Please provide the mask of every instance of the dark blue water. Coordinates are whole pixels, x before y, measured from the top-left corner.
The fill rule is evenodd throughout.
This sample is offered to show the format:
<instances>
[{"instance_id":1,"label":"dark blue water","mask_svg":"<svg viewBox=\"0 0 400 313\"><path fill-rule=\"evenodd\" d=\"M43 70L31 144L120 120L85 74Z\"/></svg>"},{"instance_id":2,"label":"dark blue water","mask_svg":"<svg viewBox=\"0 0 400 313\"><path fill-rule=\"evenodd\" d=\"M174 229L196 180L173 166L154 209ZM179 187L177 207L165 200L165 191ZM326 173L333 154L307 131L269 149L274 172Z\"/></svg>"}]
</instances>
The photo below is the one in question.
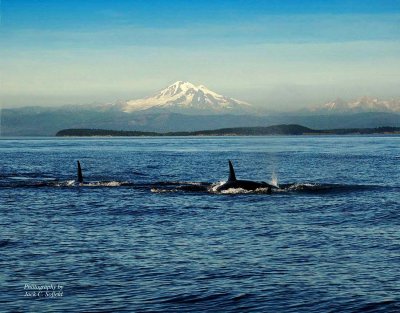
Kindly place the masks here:
<instances>
[{"instance_id":1,"label":"dark blue water","mask_svg":"<svg viewBox=\"0 0 400 313\"><path fill-rule=\"evenodd\" d=\"M400 137L268 137L178 138L76 139L0 139L0 311L59 312L115 311L142 312L400 312ZM247 193L242 190L232 190L226 194L213 193L214 184L227 179L229 158L234 162L237 178L269 182L276 175L280 188L267 195L261 191ZM83 185L76 184L76 159L81 161L85 181ZM40 289L51 285L55 288L46 292Z\"/></svg>"}]
</instances>

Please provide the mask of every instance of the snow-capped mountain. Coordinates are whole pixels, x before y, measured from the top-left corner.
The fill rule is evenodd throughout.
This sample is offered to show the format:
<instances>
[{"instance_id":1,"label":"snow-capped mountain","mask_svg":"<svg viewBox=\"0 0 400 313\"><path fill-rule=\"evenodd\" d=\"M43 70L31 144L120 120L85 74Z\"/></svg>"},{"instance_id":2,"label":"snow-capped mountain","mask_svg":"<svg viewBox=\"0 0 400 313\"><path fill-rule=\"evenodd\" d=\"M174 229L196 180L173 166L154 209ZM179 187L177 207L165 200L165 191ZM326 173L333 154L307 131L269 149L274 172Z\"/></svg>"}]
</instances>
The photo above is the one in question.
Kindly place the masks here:
<instances>
[{"instance_id":1,"label":"snow-capped mountain","mask_svg":"<svg viewBox=\"0 0 400 313\"><path fill-rule=\"evenodd\" d=\"M345 113L375 112L400 112L400 99L382 100L372 97L359 97L361 98L354 99L350 101L346 101L339 98L333 101L320 105L310 108L310 111L316 112Z\"/></svg>"},{"instance_id":2,"label":"snow-capped mountain","mask_svg":"<svg viewBox=\"0 0 400 313\"><path fill-rule=\"evenodd\" d=\"M224 96L216 93L210 90L203 85L197 86L189 82L178 81L153 96L141 99L126 101L122 108L123 111L128 113L138 111L156 111L160 112L165 111L170 112L192 114L218 114L222 113L241 114L252 112L252 106L248 103Z\"/></svg>"}]
</instances>

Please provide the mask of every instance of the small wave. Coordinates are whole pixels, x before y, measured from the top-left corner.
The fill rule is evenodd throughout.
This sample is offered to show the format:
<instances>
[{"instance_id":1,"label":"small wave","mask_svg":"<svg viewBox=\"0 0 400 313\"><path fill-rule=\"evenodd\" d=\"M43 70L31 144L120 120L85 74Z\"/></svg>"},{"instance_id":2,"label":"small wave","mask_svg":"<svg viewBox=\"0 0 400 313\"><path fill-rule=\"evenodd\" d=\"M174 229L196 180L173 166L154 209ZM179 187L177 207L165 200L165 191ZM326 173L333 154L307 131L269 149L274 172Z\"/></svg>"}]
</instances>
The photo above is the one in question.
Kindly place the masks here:
<instances>
[{"instance_id":1,"label":"small wave","mask_svg":"<svg viewBox=\"0 0 400 313\"><path fill-rule=\"evenodd\" d=\"M166 181L164 182L158 182L150 185L151 187L151 192L159 193L172 192L177 192L181 191L190 192L207 192L209 188L210 184L211 183L199 182L194 182L188 181L190 182L178 181Z\"/></svg>"},{"instance_id":2,"label":"small wave","mask_svg":"<svg viewBox=\"0 0 400 313\"><path fill-rule=\"evenodd\" d=\"M198 186L209 185L209 183L201 182L183 181L161 181L153 183L152 184L152 185L157 186L167 186L188 185L194 185Z\"/></svg>"},{"instance_id":3,"label":"small wave","mask_svg":"<svg viewBox=\"0 0 400 313\"><path fill-rule=\"evenodd\" d=\"M116 187L121 186L124 182L113 181L109 181L105 182L97 181L99 182L90 182L81 184L80 186L89 187Z\"/></svg>"},{"instance_id":4,"label":"small wave","mask_svg":"<svg viewBox=\"0 0 400 313\"><path fill-rule=\"evenodd\" d=\"M66 181L65 184L67 186L72 186L76 184L76 181L74 180L68 180L70 181Z\"/></svg>"},{"instance_id":5,"label":"small wave","mask_svg":"<svg viewBox=\"0 0 400 313\"><path fill-rule=\"evenodd\" d=\"M52 185L55 187L71 187L76 185L78 183L74 180L69 180L65 181L61 181L57 182L54 184Z\"/></svg>"},{"instance_id":6,"label":"small wave","mask_svg":"<svg viewBox=\"0 0 400 313\"><path fill-rule=\"evenodd\" d=\"M241 188L231 188L224 190L220 191L216 191L215 193L226 194L270 194L270 189L268 188L258 188L254 190L248 190Z\"/></svg>"},{"instance_id":7,"label":"small wave","mask_svg":"<svg viewBox=\"0 0 400 313\"><path fill-rule=\"evenodd\" d=\"M268 188L258 188L254 190L248 190L241 188L230 188L225 190L219 191L218 188L227 182L225 181L221 181L211 185L208 190L210 193L221 194L266 194L270 193L270 189Z\"/></svg>"},{"instance_id":8,"label":"small wave","mask_svg":"<svg viewBox=\"0 0 400 313\"><path fill-rule=\"evenodd\" d=\"M237 301L241 300L245 298L247 298L251 296L249 293L242 293L237 295L236 295L230 298L233 299L231 300Z\"/></svg>"},{"instance_id":9,"label":"small wave","mask_svg":"<svg viewBox=\"0 0 400 313\"><path fill-rule=\"evenodd\" d=\"M48 177L32 176L8 176L7 179L14 181L37 181L41 182L43 181L47 182L51 181L55 181L56 179L52 177Z\"/></svg>"},{"instance_id":10,"label":"small wave","mask_svg":"<svg viewBox=\"0 0 400 313\"><path fill-rule=\"evenodd\" d=\"M319 184L305 183L295 183L291 185L290 185L285 188L288 191L293 191L312 190L317 190L330 188L328 186L324 186Z\"/></svg>"},{"instance_id":11,"label":"small wave","mask_svg":"<svg viewBox=\"0 0 400 313\"><path fill-rule=\"evenodd\" d=\"M53 184L53 186L58 187L116 187L120 186L131 185L132 184L128 182L110 181L98 181L90 182L78 183L77 181L73 180L69 180L65 181L61 181L55 184Z\"/></svg>"},{"instance_id":12,"label":"small wave","mask_svg":"<svg viewBox=\"0 0 400 313\"><path fill-rule=\"evenodd\" d=\"M15 180L21 180L23 181L28 180L32 180L35 178L23 176L12 176L7 178L10 178L8 179Z\"/></svg>"},{"instance_id":13,"label":"small wave","mask_svg":"<svg viewBox=\"0 0 400 313\"><path fill-rule=\"evenodd\" d=\"M171 193L179 191L176 189L167 189L155 188L151 188L151 192L154 193Z\"/></svg>"},{"instance_id":14,"label":"small wave","mask_svg":"<svg viewBox=\"0 0 400 313\"><path fill-rule=\"evenodd\" d=\"M194 182L188 181L190 182L181 182L182 184L186 184L196 186L201 186L207 183L199 182Z\"/></svg>"}]
</instances>

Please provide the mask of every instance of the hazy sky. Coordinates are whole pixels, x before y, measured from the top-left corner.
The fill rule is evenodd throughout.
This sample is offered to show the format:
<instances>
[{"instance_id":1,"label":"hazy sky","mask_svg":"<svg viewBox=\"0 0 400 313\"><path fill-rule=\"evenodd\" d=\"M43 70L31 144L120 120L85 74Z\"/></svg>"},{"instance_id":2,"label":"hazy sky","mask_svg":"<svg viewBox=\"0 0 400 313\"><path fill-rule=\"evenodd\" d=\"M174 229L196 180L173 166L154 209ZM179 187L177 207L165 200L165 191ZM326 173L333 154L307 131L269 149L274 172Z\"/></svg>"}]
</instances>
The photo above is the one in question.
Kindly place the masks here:
<instances>
[{"instance_id":1,"label":"hazy sky","mask_svg":"<svg viewBox=\"0 0 400 313\"><path fill-rule=\"evenodd\" d=\"M1 0L0 48L1 101L2 107L42 105L79 104L97 102L113 102L118 99L132 99L150 95L179 79L205 85L216 92L270 108L316 104L340 97L347 99L365 95L387 98L400 97L400 0L276 0L208 1L138 0L134 1L50 0Z\"/></svg>"}]
</instances>

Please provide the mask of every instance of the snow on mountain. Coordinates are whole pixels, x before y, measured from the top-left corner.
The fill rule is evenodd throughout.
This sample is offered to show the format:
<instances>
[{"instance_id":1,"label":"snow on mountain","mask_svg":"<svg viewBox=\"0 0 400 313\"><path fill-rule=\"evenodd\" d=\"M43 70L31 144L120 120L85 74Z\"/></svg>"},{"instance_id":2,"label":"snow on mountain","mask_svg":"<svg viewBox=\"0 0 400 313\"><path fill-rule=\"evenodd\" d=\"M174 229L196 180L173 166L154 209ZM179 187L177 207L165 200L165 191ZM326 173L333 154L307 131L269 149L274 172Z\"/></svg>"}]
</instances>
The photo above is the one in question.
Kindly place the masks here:
<instances>
[{"instance_id":1,"label":"snow on mountain","mask_svg":"<svg viewBox=\"0 0 400 313\"><path fill-rule=\"evenodd\" d=\"M243 113L247 113L252 110L252 106L248 103L221 95L214 92L202 85L196 86L189 82L178 81L153 96L141 99L133 100L128 100L122 108L123 112L146 111L144 110L155 111L166 111L178 113L199 114L234 113L238 114Z\"/></svg>"},{"instance_id":2,"label":"snow on mountain","mask_svg":"<svg viewBox=\"0 0 400 313\"><path fill-rule=\"evenodd\" d=\"M400 112L400 99L382 100L372 97L362 97L348 101L339 98L333 101L331 101L322 105L315 106L309 109L310 111L315 112L345 113L373 112Z\"/></svg>"}]
</instances>

